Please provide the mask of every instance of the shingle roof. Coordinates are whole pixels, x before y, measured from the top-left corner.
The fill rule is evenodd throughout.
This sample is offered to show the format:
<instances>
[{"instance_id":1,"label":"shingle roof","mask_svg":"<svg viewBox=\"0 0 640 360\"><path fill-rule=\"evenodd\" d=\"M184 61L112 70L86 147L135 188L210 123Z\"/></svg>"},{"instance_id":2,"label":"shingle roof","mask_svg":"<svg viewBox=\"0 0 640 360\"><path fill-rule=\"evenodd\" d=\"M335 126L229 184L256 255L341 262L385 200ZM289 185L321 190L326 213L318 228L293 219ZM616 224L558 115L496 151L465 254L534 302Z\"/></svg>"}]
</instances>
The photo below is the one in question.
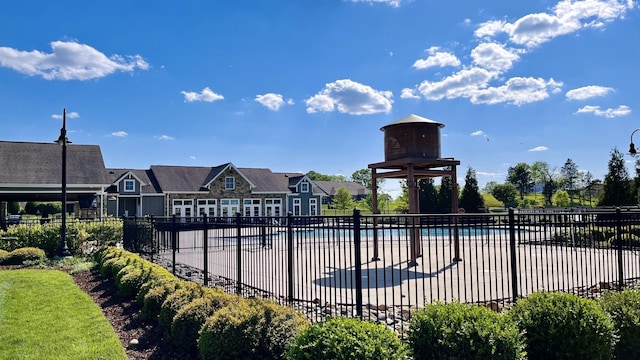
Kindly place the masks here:
<instances>
[{"instance_id":1,"label":"shingle roof","mask_svg":"<svg viewBox=\"0 0 640 360\"><path fill-rule=\"evenodd\" d=\"M183 166L152 165L150 169L155 177L160 188L164 192L195 192L202 191L201 189L208 179L216 177L210 173L220 171L219 167L205 167Z\"/></svg>"},{"instance_id":2,"label":"shingle roof","mask_svg":"<svg viewBox=\"0 0 640 360\"><path fill-rule=\"evenodd\" d=\"M126 174L130 172L144 183L141 189L141 193L160 193L161 190L151 170L137 169L124 169L108 168L106 170L108 179L112 185L119 179Z\"/></svg>"},{"instance_id":3,"label":"shingle roof","mask_svg":"<svg viewBox=\"0 0 640 360\"><path fill-rule=\"evenodd\" d=\"M60 184L62 169L62 147L54 143L43 143L21 142L0 141L0 184L33 184L37 185L48 184ZM105 185L109 184L105 171L104 162L99 145L87 145L67 144L67 185L82 184Z\"/></svg>"},{"instance_id":4,"label":"shingle roof","mask_svg":"<svg viewBox=\"0 0 640 360\"><path fill-rule=\"evenodd\" d=\"M251 190L254 192L274 192L272 193L282 192L286 193L290 192L289 185L290 178L302 175L298 173L273 173L270 169L262 168L238 168L239 173L240 172L252 182L256 186Z\"/></svg>"},{"instance_id":5,"label":"shingle roof","mask_svg":"<svg viewBox=\"0 0 640 360\"><path fill-rule=\"evenodd\" d=\"M352 196L359 195L366 195L370 193L370 190L367 189L359 183L355 182L343 181L314 181L314 183L328 195L336 195L338 189L342 187L346 188Z\"/></svg>"}]
</instances>

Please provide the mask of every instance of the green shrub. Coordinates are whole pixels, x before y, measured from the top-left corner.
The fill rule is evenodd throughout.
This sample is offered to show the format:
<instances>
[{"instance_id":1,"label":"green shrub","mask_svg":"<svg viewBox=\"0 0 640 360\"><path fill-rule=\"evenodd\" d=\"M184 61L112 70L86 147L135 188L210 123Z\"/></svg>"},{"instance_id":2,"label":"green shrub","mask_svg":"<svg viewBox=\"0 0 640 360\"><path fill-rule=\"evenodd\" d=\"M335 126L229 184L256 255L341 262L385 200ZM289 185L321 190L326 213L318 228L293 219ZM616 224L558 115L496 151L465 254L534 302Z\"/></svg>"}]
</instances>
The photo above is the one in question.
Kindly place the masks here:
<instances>
[{"instance_id":1,"label":"green shrub","mask_svg":"<svg viewBox=\"0 0 640 360\"><path fill-rule=\"evenodd\" d=\"M442 303L428 304L425 308L414 313L409 323L408 344L416 359L522 359L526 358L524 338L515 323L510 319L483 306L455 302L446 304Z\"/></svg>"},{"instance_id":2,"label":"green shrub","mask_svg":"<svg viewBox=\"0 0 640 360\"><path fill-rule=\"evenodd\" d=\"M636 235L629 233L622 233L620 237L621 242L623 247L639 247L640 245L640 237ZM619 244L618 238L615 234L608 239L609 244L612 246L618 246Z\"/></svg>"},{"instance_id":3,"label":"green shrub","mask_svg":"<svg viewBox=\"0 0 640 360\"><path fill-rule=\"evenodd\" d=\"M162 303L158 320L159 328L168 334L170 333L171 326L174 317L182 307L186 305L195 299L203 296L205 287L192 282L184 282L182 286L174 292L166 297L166 300Z\"/></svg>"},{"instance_id":4,"label":"green shrub","mask_svg":"<svg viewBox=\"0 0 640 360\"><path fill-rule=\"evenodd\" d=\"M170 338L175 345L186 350L193 351L197 350L197 341L199 332L208 317L212 316L216 311L229 304L240 301L240 297L224 293L220 290L211 290L205 291L203 297L195 299L180 309L174 317L171 325Z\"/></svg>"},{"instance_id":5,"label":"green shrub","mask_svg":"<svg viewBox=\"0 0 640 360\"><path fill-rule=\"evenodd\" d=\"M148 279L151 272L151 268L150 263L146 262L135 263L125 267L119 271L116 277L116 285L120 294L127 299L133 299L137 294L141 287Z\"/></svg>"},{"instance_id":6,"label":"green shrub","mask_svg":"<svg viewBox=\"0 0 640 360\"><path fill-rule=\"evenodd\" d=\"M162 305L168 296L172 294L185 284L186 281L175 278L174 279L159 283L155 286L149 289L144 297L141 312L141 318L147 320L158 321Z\"/></svg>"},{"instance_id":7,"label":"green shrub","mask_svg":"<svg viewBox=\"0 0 640 360\"><path fill-rule=\"evenodd\" d=\"M140 287L136 297L136 301L142 306L144 302L144 298L150 289L159 285L165 282L172 281L176 280L176 278L172 273L160 266L155 264L150 264L150 271L149 275L147 279Z\"/></svg>"},{"instance_id":8,"label":"green shrub","mask_svg":"<svg viewBox=\"0 0 640 360\"><path fill-rule=\"evenodd\" d=\"M507 313L525 334L526 348L529 359L611 359L614 342L614 326L612 321L604 311L592 300L581 298L575 295L555 292L538 292L530 295L526 298L518 300Z\"/></svg>"},{"instance_id":9,"label":"green shrub","mask_svg":"<svg viewBox=\"0 0 640 360\"><path fill-rule=\"evenodd\" d=\"M612 319L618 336L618 341L615 347L616 359L640 359L640 329L640 289L626 289L620 292L606 292L599 300L599 304Z\"/></svg>"},{"instance_id":10,"label":"green shrub","mask_svg":"<svg viewBox=\"0 0 640 360\"><path fill-rule=\"evenodd\" d=\"M16 249L10 252L8 256L4 261L4 264L9 265L22 265L25 261L34 262L43 262L46 258L46 254L42 249L29 247L22 248Z\"/></svg>"},{"instance_id":11,"label":"green shrub","mask_svg":"<svg viewBox=\"0 0 640 360\"><path fill-rule=\"evenodd\" d=\"M269 354L269 358L279 359L283 358L286 350L294 342L297 335L309 326L307 319L299 312L289 307L279 305L271 301L267 300L251 299L251 304L260 308L264 322L260 331L260 340L259 347L261 353Z\"/></svg>"},{"instance_id":12,"label":"green shrub","mask_svg":"<svg viewBox=\"0 0 640 360\"><path fill-rule=\"evenodd\" d=\"M10 252L9 252L5 250L0 249L0 265L4 264L4 263L9 256Z\"/></svg>"},{"instance_id":13,"label":"green shrub","mask_svg":"<svg viewBox=\"0 0 640 360\"><path fill-rule=\"evenodd\" d=\"M393 331L384 325L351 318L336 317L312 325L300 333L285 354L285 358L290 360L307 359L386 359L405 359L407 354L407 348Z\"/></svg>"},{"instance_id":14,"label":"green shrub","mask_svg":"<svg viewBox=\"0 0 640 360\"><path fill-rule=\"evenodd\" d=\"M113 279L115 279L118 273L122 269L127 266L136 263L144 261L139 255L131 253L126 253L118 257L114 257L104 261L100 270L101 274L106 277Z\"/></svg>"}]
</instances>

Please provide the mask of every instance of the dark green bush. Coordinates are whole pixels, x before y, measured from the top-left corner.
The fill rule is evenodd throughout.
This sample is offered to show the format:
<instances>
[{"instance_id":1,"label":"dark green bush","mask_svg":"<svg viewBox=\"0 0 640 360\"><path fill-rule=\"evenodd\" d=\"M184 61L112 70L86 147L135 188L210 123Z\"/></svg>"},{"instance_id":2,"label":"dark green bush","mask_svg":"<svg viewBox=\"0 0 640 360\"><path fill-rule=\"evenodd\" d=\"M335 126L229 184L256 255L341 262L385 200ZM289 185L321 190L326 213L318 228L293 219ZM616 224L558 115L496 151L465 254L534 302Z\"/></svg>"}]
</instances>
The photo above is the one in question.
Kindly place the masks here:
<instances>
[{"instance_id":1,"label":"dark green bush","mask_svg":"<svg viewBox=\"0 0 640 360\"><path fill-rule=\"evenodd\" d=\"M299 312L289 307L279 305L271 301L266 300L252 299L251 304L259 307L264 320L261 330L259 348L262 353L269 354L269 358L278 359L282 359L289 346L294 342L297 335L309 326L307 319Z\"/></svg>"},{"instance_id":2,"label":"dark green bush","mask_svg":"<svg viewBox=\"0 0 640 360\"><path fill-rule=\"evenodd\" d=\"M144 298L150 289L159 285L162 283L176 280L176 277L172 273L160 266L155 264L150 264L150 271L149 275L147 279L140 287L136 297L136 301L142 306L144 302Z\"/></svg>"},{"instance_id":3,"label":"dark green bush","mask_svg":"<svg viewBox=\"0 0 640 360\"><path fill-rule=\"evenodd\" d=\"M104 261L100 269L100 273L104 276L113 279L115 279L119 271L125 267L132 264L142 262L143 260L139 255L131 253L126 253L118 257L114 257Z\"/></svg>"},{"instance_id":4,"label":"dark green bush","mask_svg":"<svg viewBox=\"0 0 640 360\"><path fill-rule=\"evenodd\" d=\"M595 301L578 297L572 294L552 292L538 292L530 295L526 298L518 300L507 313L525 334L526 348L529 359L610 359L613 354L613 346L615 342L613 321Z\"/></svg>"},{"instance_id":5,"label":"dark green bush","mask_svg":"<svg viewBox=\"0 0 640 360\"><path fill-rule=\"evenodd\" d=\"M166 297L166 300L162 303L158 320L158 324L160 329L169 334L171 329L171 325L174 317L182 307L188 304L195 299L203 296L206 288L198 284L191 282L184 282L182 286L174 292Z\"/></svg>"},{"instance_id":6,"label":"dark green bush","mask_svg":"<svg viewBox=\"0 0 640 360\"><path fill-rule=\"evenodd\" d=\"M615 354L617 359L640 359L640 289L626 289L620 292L606 292L599 300L599 304L612 319L618 336L618 341L615 347Z\"/></svg>"},{"instance_id":7,"label":"dark green bush","mask_svg":"<svg viewBox=\"0 0 640 360\"><path fill-rule=\"evenodd\" d=\"M425 308L414 313L409 323L408 344L416 359L522 359L526 358L524 338L515 323L501 314L495 312L484 306L459 303L455 302L446 304L441 303L429 304Z\"/></svg>"},{"instance_id":8,"label":"dark green bush","mask_svg":"<svg viewBox=\"0 0 640 360\"><path fill-rule=\"evenodd\" d=\"M197 350L197 341L199 332L208 317L212 316L216 311L229 304L240 301L240 297L224 293L220 290L212 290L206 290L204 295L200 298L195 299L180 309L174 317L171 325L170 338L175 345L186 350L193 351Z\"/></svg>"},{"instance_id":9,"label":"dark green bush","mask_svg":"<svg viewBox=\"0 0 640 360\"><path fill-rule=\"evenodd\" d=\"M393 330L383 325L351 318L336 317L312 325L300 333L286 352L285 358L289 360L314 359L378 359L382 360L393 359L405 359L407 355L407 349Z\"/></svg>"},{"instance_id":10,"label":"dark green bush","mask_svg":"<svg viewBox=\"0 0 640 360\"><path fill-rule=\"evenodd\" d=\"M148 320L157 321L159 317L162 305L168 296L172 294L185 284L186 281L175 278L173 279L158 283L157 285L149 289L144 297L141 312L141 318Z\"/></svg>"},{"instance_id":11,"label":"dark green bush","mask_svg":"<svg viewBox=\"0 0 640 360\"><path fill-rule=\"evenodd\" d=\"M640 237L636 235L629 233L622 233L620 237L621 239L620 240L623 247L640 247ZM608 240L609 244L612 246L618 246L619 244L618 238L617 235L612 235Z\"/></svg>"},{"instance_id":12,"label":"dark green bush","mask_svg":"<svg viewBox=\"0 0 640 360\"><path fill-rule=\"evenodd\" d=\"M10 252L4 261L4 265L22 265L26 261L33 261L40 262L46 260L46 255L44 250L38 248L28 247L16 249Z\"/></svg>"},{"instance_id":13,"label":"dark green bush","mask_svg":"<svg viewBox=\"0 0 640 360\"><path fill-rule=\"evenodd\" d=\"M127 299L132 299L136 296L142 285L144 283L148 280L152 268L148 262L141 262L128 265L119 271L116 277L116 285L120 294Z\"/></svg>"}]
</instances>

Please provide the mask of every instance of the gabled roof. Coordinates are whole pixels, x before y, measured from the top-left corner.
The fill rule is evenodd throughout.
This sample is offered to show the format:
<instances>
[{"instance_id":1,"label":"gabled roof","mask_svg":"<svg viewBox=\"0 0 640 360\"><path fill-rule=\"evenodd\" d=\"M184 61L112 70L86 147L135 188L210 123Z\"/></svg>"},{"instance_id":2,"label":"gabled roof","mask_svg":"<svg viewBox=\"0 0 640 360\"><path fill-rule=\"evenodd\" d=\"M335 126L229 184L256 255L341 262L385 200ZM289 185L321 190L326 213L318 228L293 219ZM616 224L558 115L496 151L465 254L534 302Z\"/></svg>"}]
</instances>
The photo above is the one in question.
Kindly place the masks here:
<instances>
[{"instance_id":1,"label":"gabled roof","mask_svg":"<svg viewBox=\"0 0 640 360\"><path fill-rule=\"evenodd\" d=\"M133 175L136 178L141 182L141 193L160 193L162 192L151 170L137 169L124 169L108 168L106 170L108 179L113 186L129 174ZM115 191L115 187L114 189L109 188L108 191L110 192Z\"/></svg>"},{"instance_id":2,"label":"gabled roof","mask_svg":"<svg viewBox=\"0 0 640 360\"><path fill-rule=\"evenodd\" d=\"M62 164L62 146L55 143L41 143L0 141L0 184L45 185L61 184ZM75 184L90 185L102 185L106 186L110 183L107 178L102 154L99 145L87 145L67 144L66 174L68 187Z\"/></svg>"},{"instance_id":3,"label":"gabled roof","mask_svg":"<svg viewBox=\"0 0 640 360\"><path fill-rule=\"evenodd\" d=\"M205 180L211 178L211 173L218 170L217 168L207 167L183 166L152 165L150 169L155 177L162 192L196 192L203 191L203 187Z\"/></svg>"},{"instance_id":4,"label":"gabled roof","mask_svg":"<svg viewBox=\"0 0 640 360\"><path fill-rule=\"evenodd\" d=\"M273 173L270 169L262 168L239 168L238 170L255 184L255 188L252 189L253 192L286 193L290 192L289 186L291 178L297 177L303 175L298 173Z\"/></svg>"},{"instance_id":5,"label":"gabled roof","mask_svg":"<svg viewBox=\"0 0 640 360\"><path fill-rule=\"evenodd\" d=\"M255 184L248 178L237 168L231 163L229 163L222 165L211 169L213 169L205 183L203 185L204 188L209 188L210 184L219 176L230 168L235 169L249 184L251 189L255 188Z\"/></svg>"},{"instance_id":6,"label":"gabled roof","mask_svg":"<svg viewBox=\"0 0 640 360\"><path fill-rule=\"evenodd\" d=\"M315 184L325 193L330 196L336 195L338 189L342 187L346 188L352 196L363 195L368 195L370 192L370 190L365 188L362 184L356 182L344 181L314 181Z\"/></svg>"}]
</instances>

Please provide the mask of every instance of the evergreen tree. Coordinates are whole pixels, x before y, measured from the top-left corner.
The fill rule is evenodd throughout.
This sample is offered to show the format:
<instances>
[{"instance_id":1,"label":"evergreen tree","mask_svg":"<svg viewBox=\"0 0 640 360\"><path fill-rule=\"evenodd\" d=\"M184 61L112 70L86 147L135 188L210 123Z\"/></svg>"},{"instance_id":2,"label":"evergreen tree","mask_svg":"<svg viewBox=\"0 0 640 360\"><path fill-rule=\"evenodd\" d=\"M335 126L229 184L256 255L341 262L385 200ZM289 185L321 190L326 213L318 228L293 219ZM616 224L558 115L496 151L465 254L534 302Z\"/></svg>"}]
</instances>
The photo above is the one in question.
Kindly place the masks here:
<instances>
[{"instance_id":1,"label":"evergreen tree","mask_svg":"<svg viewBox=\"0 0 640 360\"><path fill-rule=\"evenodd\" d=\"M524 197L530 190L533 186L535 182L532 176L531 167L526 163L519 163L514 167L509 167L508 172L507 181L515 185L520 194L521 201Z\"/></svg>"},{"instance_id":2,"label":"evergreen tree","mask_svg":"<svg viewBox=\"0 0 640 360\"><path fill-rule=\"evenodd\" d=\"M425 179L421 179L418 181L419 203L419 209L420 213L427 214L436 213L438 210L438 194L434 185L434 180L431 178L427 178Z\"/></svg>"},{"instance_id":3,"label":"evergreen tree","mask_svg":"<svg viewBox=\"0 0 640 360\"><path fill-rule=\"evenodd\" d=\"M475 170L469 167L466 174L465 179L465 184L462 190L461 195L459 202L459 207L464 209L466 213L467 212L479 212L484 206L484 198L480 194Z\"/></svg>"},{"instance_id":4,"label":"evergreen tree","mask_svg":"<svg viewBox=\"0 0 640 360\"><path fill-rule=\"evenodd\" d=\"M636 200L633 194L629 175L627 171L622 153L616 148L614 148L611 153L611 157L608 164L608 172L605 176L604 181L604 193L598 205L603 206L609 206L632 205L636 203Z\"/></svg>"},{"instance_id":5,"label":"evergreen tree","mask_svg":"<svg viewBox=\"0 0 640 360\"><path fill-rule=\"evenodd\" d=\"M438 212L443 213L451 213L452 209L452 195L451 191L453 186L453 181L450 176L443 176L442 178L440 187L438 193Z\"/></svg>"},{"instance_id":6,"label":"evergreen tree","mask_svg":"<svg viewBox=\"0 0 640 360\"><path fill-rule=\"evenodd\" d=\"M349 210L355 208L355 203L348 189L344 187L340 187L337 191L332 201L332 205L335 209L342 210Z\"/></svg>"},{"instance_id":7,"label":"evergreen tree","mask_svg":"<svg viewBox=\"0 0 640 360\"><path fill-rule=\"evenodd\" d=\"M10 214L20 214L20 212L21 208L19 203L11 201L7 203L7 213Z\"/></svg>"}]
</instances>

